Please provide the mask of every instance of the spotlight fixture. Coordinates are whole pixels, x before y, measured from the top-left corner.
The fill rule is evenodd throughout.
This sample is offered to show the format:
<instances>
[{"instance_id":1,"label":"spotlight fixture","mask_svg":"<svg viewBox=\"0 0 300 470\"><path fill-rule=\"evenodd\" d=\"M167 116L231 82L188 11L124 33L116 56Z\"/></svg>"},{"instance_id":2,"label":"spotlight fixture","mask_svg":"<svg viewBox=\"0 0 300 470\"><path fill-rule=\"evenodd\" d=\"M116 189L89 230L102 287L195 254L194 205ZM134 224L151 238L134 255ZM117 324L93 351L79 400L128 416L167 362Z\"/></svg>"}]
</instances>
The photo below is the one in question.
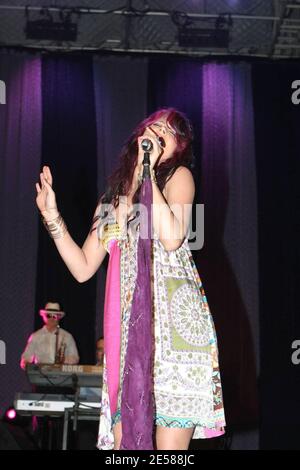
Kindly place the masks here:
<instances>
[{"instance_id":1,"label":"spotlight fixture","mask_svg":"<svg viewBox=\"0 0 300 470\"><path fill-rule=\"evenodd\" d=\"M209 28L205 27L196 27L195 25L196 19L190 17L187 13L176 11L174 11L171 16L172 20L178 28L178 44L182 47L215 48L225 49L228 48L229 42L229 31L233 24L231 15L221 14L216 18L214 26Z\"/></svg>"},{"instance_id":2,"label":"spotlight fixture","mask_svg":"<svg viewBox=\"0 0 300 470\"><path fill-rule=\"evenodd\" d=\"M218 29L196 28L178 28L178 42L179 46L184 47L190 47L213 48L228 48L229 42L229 30Z\"/></svg>"},{"instance_id":3,"label":"spotlight fixture","mask_svg":"<svg viewBox=\"0 0 300 470\"><path fill-rule=\"evenodd\" d=\"M33 20L27 19L25 31L27 39L42 40L71 41L76 41L77 37L77 24L71 22L71 18L72 10L66 13L62 11L59 12L60 21L54 21L53 17L47 8L43 8L40 12L41 19Z\"/></svg>"}]
</instances>

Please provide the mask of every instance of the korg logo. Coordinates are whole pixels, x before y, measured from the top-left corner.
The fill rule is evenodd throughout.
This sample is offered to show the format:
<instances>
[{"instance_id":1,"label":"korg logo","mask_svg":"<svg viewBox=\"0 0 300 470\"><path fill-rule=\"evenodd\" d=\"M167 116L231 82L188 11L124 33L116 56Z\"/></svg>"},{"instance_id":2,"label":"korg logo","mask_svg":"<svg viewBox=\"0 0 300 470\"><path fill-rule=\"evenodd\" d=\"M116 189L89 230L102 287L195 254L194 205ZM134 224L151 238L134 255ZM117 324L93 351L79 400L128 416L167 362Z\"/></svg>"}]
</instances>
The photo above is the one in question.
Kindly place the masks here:
<instances>
[{"instance_id":1,"label":"korg logo","mask_svg":"<svg viewBox=\"0 0 300 470\"><path fill-rule=\"evenodd\" d=\"M6 86L4 81L0 80L0 104L6 104Z\"/></svg>"}]
</instances>

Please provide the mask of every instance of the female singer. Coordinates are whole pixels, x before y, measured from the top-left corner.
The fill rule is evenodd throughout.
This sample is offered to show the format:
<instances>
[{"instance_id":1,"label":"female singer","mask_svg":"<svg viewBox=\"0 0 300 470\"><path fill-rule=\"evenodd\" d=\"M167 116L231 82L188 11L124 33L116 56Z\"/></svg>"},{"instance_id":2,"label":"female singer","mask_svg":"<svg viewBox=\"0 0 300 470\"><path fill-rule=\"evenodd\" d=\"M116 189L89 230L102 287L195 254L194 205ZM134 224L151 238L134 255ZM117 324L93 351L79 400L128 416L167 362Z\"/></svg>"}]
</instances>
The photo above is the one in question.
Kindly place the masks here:
<instances>
[{"instance_id":1,"label":"female singer","mask_svg":"<svg viewBox=\"0 0 300 470\"><path fill-rule=\"evenodd\" d=\"M165 108L157 111L140 123L128 139L121 152L119 166L109 178L107 187L96 208L90 231L81 249L73 240L57 208L50 167L44 166L40 178L40 184L36 183L37 194L36 201L46 227L67 267L78 282L85 282L93 276L109 252L109 257L104 310L106 324L102 398L98 445L98 449L119 449L122 441L122 405L125 399L122 393L128 336L130 329L130 315L137 274L137 246L140 229L137 210L143 178L143 156L142 140L146 138L151 141L150 168L152 191L152 220L154 234L151 255L152 322L153 358L151 374L153 403L153 445L156 450L188 449L191 438L210 438L224 434L225 420L218 357L217 339L213 321L203 286L189 247L187 234L195 191L193 174L192 127L185 115L174 108Z\"/></svg>"}]
</instances>

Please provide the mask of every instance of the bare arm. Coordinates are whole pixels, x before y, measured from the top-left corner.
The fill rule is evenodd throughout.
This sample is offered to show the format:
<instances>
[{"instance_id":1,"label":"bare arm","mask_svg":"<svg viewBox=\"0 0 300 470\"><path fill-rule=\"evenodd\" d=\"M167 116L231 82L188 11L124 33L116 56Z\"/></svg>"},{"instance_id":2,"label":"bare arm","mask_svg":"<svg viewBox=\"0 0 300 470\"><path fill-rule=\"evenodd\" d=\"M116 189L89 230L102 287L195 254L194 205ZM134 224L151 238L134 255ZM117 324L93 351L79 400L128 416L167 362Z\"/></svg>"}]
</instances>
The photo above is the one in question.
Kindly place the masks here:
<instances>
[{"instance_id":1,"label":"bare arm","mask_svg":"<svg viewBox=\"0 0 300 470\"><path fill-rule=\"evenodd\" d=\"M81 283L86 281L92 277L100 266L104 259L107 252L98 239L97 230L93 230L93 232L88 234L82 248L77 245L68 231L62 237L53 239L60 255L71 273L76 280ZM50 221L59 215L56 203L55 194L52 188L52 176L49 167L44 166L43 171L40 175L41 181L41 186L36 182L37 196L36 201L39 208L46 221ZM94 215L98 214L100 207L98 205ZM97 225L96 221L93 228Z\"/></svg>"},{"instance_id":2,"label":"bare arm","mask_svg":"<svg viewBox=\"0 0 300 470\"><path fill-rule=\"evenodd\" d=\"M35 346L34 347L35 339L34 332L29 338L26 345L25 349L22 354L20 363L20 367L25 370L26 366L26 365L31 363L34 356Z\"/></svg>"},{"instance_id":3,"label":"bare arm","mask_svg":"<svg viewBox=\"0 0 300 470\"><path fill-rule=\"evenodd\" d=\"M174 173L166 184L166 199L161 192L156 183L152 181L153 195L153 222L154 230L167 251L172 251L177 249L181 244L187 232L190 220L191 210L195 192L195 185L191 171L185 167L180 166Z\"/></svg>"},{"instance_id":4,"label":"bare arm","mask_svg":"<svg viewBox=\"0 0 300 470\"><path fill-rule=\"evenodd\" d=\"M183 166L179 166L174 172L172 176L167 182L162 192L156 182L152 180L153 200L152 210L153 220L153 227L154 233L159 239L166 251L173 251L180 247L187 233L189 226L191 213L195 192L195 185L192 173L189 169ZM150 170L153 169L156 162L162 155L163 151L157 140L158 134L150 125L146 130L142 136L138 137L139 149L138 164L142 173L144 153L142 149L141 143L145 136L152 141L153 146L153 150L150 157Z\"/></svg>"},{"instance_id":5,"label":"bare arm","mask_svg":"<svg viewBox=\"0 0 300 470\"><path fill-rule=\"evenodd\" d=\"M97 230L93 230L93 232L88 234L88 235L81 249L72 238L69 232L67 231L64 236L53 240L63 260L71 273L78 282L83 283L90 279L96 272L101 265L107 252L98 239ZM97 208L94 214L98 213ZM95 222L94 228L97 224Z\"/></svg>"}]
</instances>

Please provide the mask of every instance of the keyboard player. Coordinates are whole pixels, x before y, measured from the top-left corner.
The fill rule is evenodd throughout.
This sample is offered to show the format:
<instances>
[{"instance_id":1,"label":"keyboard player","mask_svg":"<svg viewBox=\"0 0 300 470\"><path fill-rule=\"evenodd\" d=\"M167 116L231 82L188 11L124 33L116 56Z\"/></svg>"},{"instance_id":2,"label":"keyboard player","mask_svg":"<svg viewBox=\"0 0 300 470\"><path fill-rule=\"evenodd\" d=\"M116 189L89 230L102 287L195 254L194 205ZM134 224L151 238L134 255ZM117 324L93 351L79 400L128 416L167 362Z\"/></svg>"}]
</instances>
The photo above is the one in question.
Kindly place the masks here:
<instances>
[{"instance_id":1,"label":"keyboard player","mask_svg":"<svg viewBox=\"0 0 300 470\"><path fill-rule=\"evenodd\" d=\"M42 317L45 325L40 329L34 332L29 338L25 349L22 355L20 364L23 369L25 369L27 364L35 363L36 364L51 364L55 363L72 364L78 364L79 360L78 352L74 338L71 334L59 326L59 322L65 315L58 302L47 302L44 309L41 309L39 312Z\"/></svg>"}]
</instances>

